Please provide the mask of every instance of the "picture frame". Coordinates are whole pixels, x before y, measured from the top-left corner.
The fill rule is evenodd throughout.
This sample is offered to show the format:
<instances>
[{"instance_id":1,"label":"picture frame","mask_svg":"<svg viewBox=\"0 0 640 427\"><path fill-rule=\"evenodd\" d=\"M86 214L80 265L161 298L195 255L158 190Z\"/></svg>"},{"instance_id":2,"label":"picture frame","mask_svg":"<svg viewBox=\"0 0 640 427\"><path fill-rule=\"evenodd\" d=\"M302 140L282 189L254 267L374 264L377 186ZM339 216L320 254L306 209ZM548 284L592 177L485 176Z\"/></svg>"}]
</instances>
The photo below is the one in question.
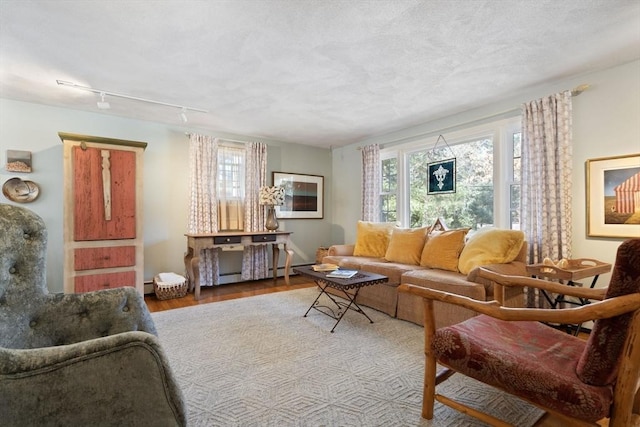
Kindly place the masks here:
<instances>
[{"instance_id":1,"label":"picture frame","mask_svg":"<svg viewBox=\"0 0 640 427\"><path fill-rule=\"evenodd\" d=\"M590 159L586 161L586 191L587 235L591 237L604 237L617 238L640 237L640 153L634 154Z\"/></svg>"},{"instance_id":2,"label":"picture frame","mask_svg":"<svg viewBox=\"0 0 640 427\"><path fill-rule=\"evenodd\" d=\"M456 158L452 158L435 162L431 162L427 164L428 172L428 179L427 194L430 195L452 193L456 193Z\"/></svg>"},{"instance_id":3,"label":"picture frame","mask_svg":"<svg viewBox=\"0 0 640 427\"><path fill-rule=\"evenodd\" d=\"M276 206L276 214L278 219L322 219L324 216L324 176L302 174L283 172L272 172L272 180L274 186L282 186L285 190L285 201L283 206Z\"/></svg>"}]
</instances>

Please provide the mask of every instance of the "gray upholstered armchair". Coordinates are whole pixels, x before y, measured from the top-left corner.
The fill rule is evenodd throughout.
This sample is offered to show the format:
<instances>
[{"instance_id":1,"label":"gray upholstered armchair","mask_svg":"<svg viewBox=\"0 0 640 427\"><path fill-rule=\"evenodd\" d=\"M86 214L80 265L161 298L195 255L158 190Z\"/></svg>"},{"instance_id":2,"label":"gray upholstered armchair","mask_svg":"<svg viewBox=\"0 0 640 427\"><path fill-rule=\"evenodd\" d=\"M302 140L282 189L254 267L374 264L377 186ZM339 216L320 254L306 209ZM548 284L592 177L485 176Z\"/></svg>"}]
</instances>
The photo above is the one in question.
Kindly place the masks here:
<instances>
[{"instance_id":1,"label":"gray upholstered armchair","mask_svg":"<svg viewBox=\"0 0 640 427\"><path fill-rule=\"evenodd\" d=\"M185 403L157 338L154 325L143 299L134 288L123 288L80 294L48 294L45 278L46 228L41 218L25 208L0 203L0 423L13 426L34 425L186 425Z\"/></svg>"}]
</instances>

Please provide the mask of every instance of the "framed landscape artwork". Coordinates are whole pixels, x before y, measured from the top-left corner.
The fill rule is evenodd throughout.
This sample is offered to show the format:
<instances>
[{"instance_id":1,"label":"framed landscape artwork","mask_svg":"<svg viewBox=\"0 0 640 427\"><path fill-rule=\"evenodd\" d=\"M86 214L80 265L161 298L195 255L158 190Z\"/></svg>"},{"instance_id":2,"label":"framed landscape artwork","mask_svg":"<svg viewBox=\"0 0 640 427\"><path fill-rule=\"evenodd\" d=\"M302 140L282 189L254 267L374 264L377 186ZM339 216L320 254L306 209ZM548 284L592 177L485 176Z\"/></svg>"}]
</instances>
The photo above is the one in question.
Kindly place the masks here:
<instances>
[{"instance_id":1,"label":"framed landscape artwork","mask_svg":"<svg viewBox=\"0 0 640 427\"><path fill-rule=\"evenodd\" d=\"M323 195L324 189L323 176L309 175L281 172L273 172L273 186L282 186L285 190L285 200L284 205L276 206L276 214L279 219L322 219L324 200Z\"/></svg>"},{"instance_id":2,"label":"framed landscape artwork","mask_svg":"<svg viewBox=\"0 0 640 427\"><path fill-rule=\"evenodd\" d=\"M640 237L640 154L591 159L586 162L587 235L594 237L614 237L619 238Z\"/></svg>"}]
</instances>

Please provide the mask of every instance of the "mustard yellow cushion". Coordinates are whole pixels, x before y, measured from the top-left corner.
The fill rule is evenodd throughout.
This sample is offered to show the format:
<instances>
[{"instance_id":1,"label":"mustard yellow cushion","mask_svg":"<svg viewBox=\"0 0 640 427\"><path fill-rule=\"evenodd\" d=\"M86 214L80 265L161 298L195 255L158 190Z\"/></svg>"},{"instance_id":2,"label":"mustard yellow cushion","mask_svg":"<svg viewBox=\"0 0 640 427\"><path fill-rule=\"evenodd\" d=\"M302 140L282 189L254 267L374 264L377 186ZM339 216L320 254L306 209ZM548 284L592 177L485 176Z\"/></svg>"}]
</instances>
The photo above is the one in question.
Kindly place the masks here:
<instances>
[{"instance_id":1,"label":"mustard yellow cushion","mask_svg":"<svg viewBox=\"0 0 640 427\"><path fill-rule=\"evenodd\" d=\"M461 273L467 274L477 266L489 264L499 264L511 262L516 258L520 251L524 240L524 235L523 231L489 228L482 229L472 235L467 242L459 258L458 268Z\"/></svg>"},{"instance_id":2,"label":"mustard yellow cushion","mask_svg":"<svg viewBox=\"0 0 640 427\"><path fill-rule=\"evenodd\" d=\"M392 231L395 227L395 223L378 223L374 222L358 221L357 226L357 233L353 256L384 257L386 253Z\"/></svg>"},{"instance_id":3,"label":"mustard yellow cushion","mask_svg":"<svg viewBox=\"0 0 640 427\"><path fill-rule=\"evenodd\" d=\"M389 244L385 256L386 261L415 265L419 265L422 251L424 246L426 234L428 233L429 227L412 229L401 229L399 228L393 229Z\"/></svg>"},{"instance_id":4,"label":"mustard yellow cushion","mask_svg":"<svg viewBox=\"0 0 640 427\"><path fill-rule=\"evenodd\" d=\"M421 255L420 266L458 272L458 258L463 249L466 235L470 229L467 228L463 229L456 229L429 233Z\"/></svg>"}]
</instances>

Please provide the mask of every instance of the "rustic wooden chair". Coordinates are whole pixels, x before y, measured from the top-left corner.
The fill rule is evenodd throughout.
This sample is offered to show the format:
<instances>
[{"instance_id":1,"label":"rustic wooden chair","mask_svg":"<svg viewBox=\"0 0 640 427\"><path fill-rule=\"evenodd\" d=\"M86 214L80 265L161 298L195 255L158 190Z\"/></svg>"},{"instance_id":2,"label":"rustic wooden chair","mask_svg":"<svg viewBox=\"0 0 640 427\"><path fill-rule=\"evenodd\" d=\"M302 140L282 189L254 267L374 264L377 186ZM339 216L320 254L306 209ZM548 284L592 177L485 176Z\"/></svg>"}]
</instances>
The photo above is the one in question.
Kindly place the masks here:
<instances>
[{"instance_id":1,"label":"rustic wooden chair","mask_svg":"<svg viewBox=\"0 0 640 427\"><path fill-rule=\"evenodd\" d=\"M495 282L498 294L510 286L524 286L597 301L581 307L554 309L509 308L500 306L499 301L483 302L456 295L405 284L400 286L400 292L408 292L422 297L425 309L425 348L426 360L422 417L432 419L435 400L496 426L508 425L501 420L436 393L435 387L457 372L519 397L556 416L569 426L596 426L598 420L609 418L609 427L626 427L640 424L640 269L640 239L630 239L620 245L608 289L584 289L532 278L502 275L483 269L480 275ZM433 300L459 305L477 311L480 315L461 323L436 330L434 325ZM594 320L592 332L586 341L555 329L543 323L577 324ZM437 363L445 367L439 374L436 368Z\"/></svg>"}]
</instances>

